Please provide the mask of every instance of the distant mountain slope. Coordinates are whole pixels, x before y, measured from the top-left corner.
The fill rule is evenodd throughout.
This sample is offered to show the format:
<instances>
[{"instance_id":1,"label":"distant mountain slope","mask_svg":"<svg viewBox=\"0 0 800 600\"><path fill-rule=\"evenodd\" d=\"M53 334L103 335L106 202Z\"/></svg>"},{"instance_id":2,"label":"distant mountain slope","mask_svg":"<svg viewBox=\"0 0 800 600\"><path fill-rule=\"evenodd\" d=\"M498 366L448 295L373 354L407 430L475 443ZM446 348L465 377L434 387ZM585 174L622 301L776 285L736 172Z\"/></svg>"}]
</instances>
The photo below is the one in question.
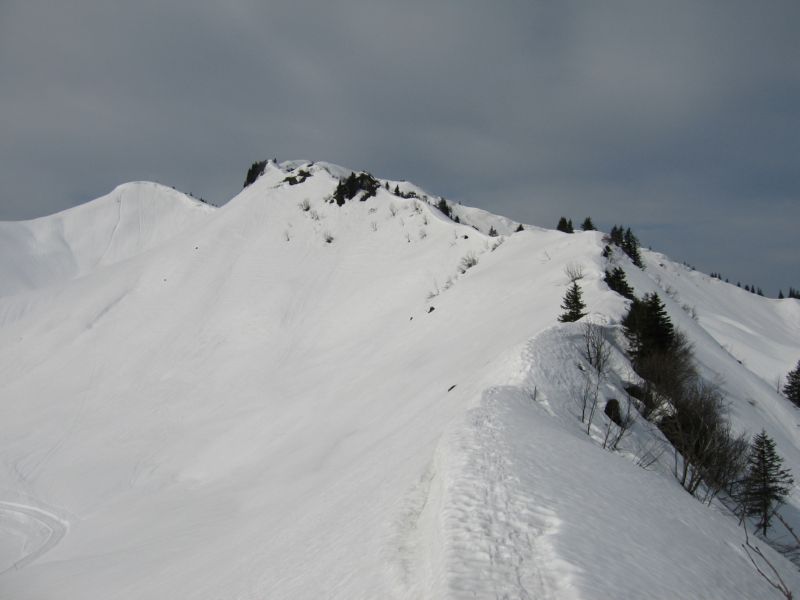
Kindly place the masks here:
<instances>
[{"instance_id":1,"label":"distant mountain slope","mask_svg":"<svg viewBox=\"0 0 800 600\"><path fill-rule=\"evenodd\" d=\"M581 232L571 235L530 226L518 234L512 221L469 207L452 207L458 225L436 208L439 199L408 183L380 180L375 196L332 203L337 184L352 171L325 163L268 163L264 175L217 211L154 184L129 184L88 205L34 222L1 224L0 239L20 263L3 260L4 286L0 294L0 598L559 598L760 598L773 592L755 573L740 547L743 537L735 519L690 497L671 477L669 453L645 470L636 465L659 434L641 420L615 453L600 448L608 420L602 413L588 436L575 401L583 385L582 324L558 324L569 266L580 266L589 319L614 333L613 373L602 386L602 398L626 398L623 386L634 378L617 328L627 303L604 284L603 233ZM793 306L745 297L646 251L647 271L638 270L621 254L614 256L638 291L661 293L676 324L689 335L705 374L723 380L738 430L769 429L790 466L800 477L800 455L794 411L769 385L773 356L800 352L800 329ZM764 548L798 590L800 579L789 562ZM743 326L752 332L730 351L724 347ZM787 507L787 517L800 524L795 494Z\"/></svg>"},{"instance_id":2,"label":"distant mountain slope","mask_svg":"<svg viewBox=\"0 0 800 600\"><path fill-rule=\"evenodd\" d=\"M96 268L113 264L151 249L184 230L200 224L214 209L172 189L155 183L139 182L121 185L107 195L92 202L49 216L25 222L0 222L0 249L3 259L0 263L0 294L8 295L83 275Z\"/></svg>"}]
</instances>

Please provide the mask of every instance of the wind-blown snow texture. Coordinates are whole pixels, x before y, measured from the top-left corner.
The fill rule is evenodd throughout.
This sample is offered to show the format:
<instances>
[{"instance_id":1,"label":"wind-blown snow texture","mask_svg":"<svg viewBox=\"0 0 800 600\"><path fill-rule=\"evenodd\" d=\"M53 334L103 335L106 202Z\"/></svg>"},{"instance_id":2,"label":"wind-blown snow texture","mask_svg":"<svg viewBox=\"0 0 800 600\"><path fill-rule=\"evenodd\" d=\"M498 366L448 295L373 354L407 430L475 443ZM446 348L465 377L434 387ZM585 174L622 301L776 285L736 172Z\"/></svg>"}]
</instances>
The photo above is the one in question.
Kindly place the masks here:
<instances>
[{"instance_id":1,"label":"wind-blown snow texture","mask_svg":"<svg viewBox=\"0 0 800 600\"><path fill-rule=\"evenodd\" d=\"M517 224L473 208L453 207L465 224L455 224L424 200L424 191L404 182L388 182L421 198L399 198L383 188L368 201L351 200L341 207L326 202L345 169L322 163L276 164L223 208L215 210L155 183L126 184L92 203L35 221L0 225L0 598L112 598L765 598L774 592L754 572L742 550L743 532L721 507L706 507L685 493L670 476L667 456L648 471L635 465L653 437L641 421L615 454L599 447L607 420L601 413L590 438L582 429L575 400L581 381L581 324L557 324L569 263L583 266L582 290L593 321L616 326L626 303L603 284L602 233L568 234L536 228L513 234ZM705 375L724 385L737 431L768 429L789 466L800 476L797 412L775 392L775 378L791 369L800 356L800 302L767 300L682 267L655 253L644 252L647 270L640 271L616 255L638 292L659 291L676 325L689 335ZM602 388L603 397L623 398L622 378L631 375L619 342L613 356L615 373ZM797 590L800 580L791 564L768 548L764 550ZM301 166L312 176L296 186L282 181ZM783 513L799 522L796 493ZM466 256L478 258L474 268L460 272Z\"/></svg>"}]
</instances>

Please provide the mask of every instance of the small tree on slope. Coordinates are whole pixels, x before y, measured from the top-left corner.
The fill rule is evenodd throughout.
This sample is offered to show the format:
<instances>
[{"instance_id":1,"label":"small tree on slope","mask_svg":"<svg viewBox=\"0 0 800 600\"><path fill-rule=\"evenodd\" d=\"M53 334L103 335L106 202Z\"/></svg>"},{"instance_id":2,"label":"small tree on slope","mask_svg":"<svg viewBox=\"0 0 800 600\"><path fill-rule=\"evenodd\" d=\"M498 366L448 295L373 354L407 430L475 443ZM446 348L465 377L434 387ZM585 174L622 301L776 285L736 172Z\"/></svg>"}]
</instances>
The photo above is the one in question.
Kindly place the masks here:
<instances>
[{"instance_id":1,"label":"small tree on slope","mask_svg":"<svg viewBox=\"0 0 800 600\"><path fill-rule=\"evenodd\" d=\"M776 507L791 490L794 482L789 470L781 468L783 460L776 452L774 441L763 431L754 437L748 457L748 470L742 484L739 498L743 515L759 517L758 526L765 536L770 523L771 518Z\"/></svg>"},{"instance_id":2,"label":"small tree on slope","mask_svg":"<svg viewBox=\"0 0 800 600\"><path fill-rule=\"evenodd\" d=\"M561 307L565 312L558 318L560 322L574 322L585 316L586 312L583 312L586 307L582 300L582 296L580 288L575 281L568 289L563 301Z\"/></svg>"},{"instance_id":3,"label":"small tree on slope","mask_svg":"<svg viewBox=\"0 0 800 600\"><path fill-rule=\"evenodd\" d=\"M783 389L783 391L787 398L795 404L800 406L800 361L798 361L797 367L787 375L787 382Z\"/></svg>"}]
</instances>

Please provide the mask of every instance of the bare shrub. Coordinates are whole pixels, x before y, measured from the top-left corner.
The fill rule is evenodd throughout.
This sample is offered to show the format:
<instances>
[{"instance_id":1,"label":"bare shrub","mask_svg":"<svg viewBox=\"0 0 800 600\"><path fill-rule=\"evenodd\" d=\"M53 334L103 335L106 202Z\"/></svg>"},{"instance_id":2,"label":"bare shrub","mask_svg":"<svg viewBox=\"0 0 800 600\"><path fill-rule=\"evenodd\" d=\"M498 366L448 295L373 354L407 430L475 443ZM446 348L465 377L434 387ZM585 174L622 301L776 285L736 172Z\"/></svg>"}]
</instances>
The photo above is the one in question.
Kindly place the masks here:
<instances>
[{"instance_id":1,"label":"bare shrub","mask_svg":"<svg viewBox=\"0 0 800 600\"><path fill-rule=\"evenodd\" d=\"M747 466L747 455L750 444L746 433L735 436L731 430L730 425L726 423L714 436L706 457L701 468L705 488L704 495L700 500L710 505L713 500L721 491L726 490L731 493L735 485L740 479Z\"/></svg>"},{"instance_id":2,"label":"bare shrub","mask_svg":"<svg viewBox=\"0 0 800 600\"><path fill-rule=\"evenodd\" d=\"M581 421L587 423L587 435L591 430L591 426L596 410L599 399L600 386L605 377L611 351L611 347L603 327L594 323L587 323L584 325L583 346L584 356L592 367L591 371L586 371L581 400L582 406Z\"/></svg>"},{"instance_id":3,"label":"bare shrub","mask_svg":"<svg viewBox=\"0 0 800 600\"><path fill-rule=\"evenodd\" d=\"M371 221L370 224L371 230L374 232L378 230L377 223L376 221Z\"/></svg>"},{"instance_id":4,"label":"bare shrub","mask_svg":"<svg viewBox=\"0 0 800 600\"><path fill-rule=\"evenodd\" d=\"M334 241L334 237L333 236L330 232L326 231L323 234L323 238L325 242L329 244L333 242Z\"/></svg>"},{"instance_id":5,"label":"bare shrub","mask_svg":"<svg viewBox=\"0 0 800 600\"><path fill-rule=\"evenodd\" d=\"M758 546L753 546L750 542L746 526L743 526L745 534L745 543L741 545L759 575L776 590L787 600L793 600L793 593L783 580L780 574L771 562L766 557ZM757 563L761 562L765 565L765 569L770 571L772 575L767 574ZM754 556L758 558L758 562L755 560Z\"/></svg>"},{"instance_id":6,"label":"bare shrub","mask_svg":"<svg viewBox=\"0 0 800 600\"><path fill-rule=\"evenodd\" d=\"M470 252L462 258L459 265L459 270L461 274L465 273L469 269L475 266L478 262L477 258L473 252Z\"/></svg>"},{"instance_id":7,"label":"bare shrub","mask_svg":"<svg viewBox=\"0 0 800 600\"><path fill-rule=\"evenodd\" d=\"M678 393L670 397L671 412L660 420L659 427L666 437L672 443L674 456L673 467L674 475L685 489L695 495L703 482L709 489L705 498L709 500L739 477L748 445L745 437L733 437L727 418L727 408L718 387L699 378Z\"/></svg>"},{"instance_id":8,"label":"bare shrub","mask_svg":"<svg viewBox=\"0 0 800 600\"><path fill-rule=\"evenodd\" d=\"M599 373L604 374L607 368L611 352L611 347L604 327L596 323L586 322L583 327L583 350L584 356L592 367Z\"/></svg>"},{"instance_id":9,"label":"bare shrub","mask_svg":"<svg viewBox=\"0 0 800 600\"><path fill-rule=\"evenodd\" d=\"M574 262L569 262L564 268L564 273L568 279L570 284L574 283L584 277L584 270L582 265Z\"/></svg>"},{"instance_id":10,"label":"bare shrub","mask_svg":"<svg viewBox=\"0 0 800 600\"><path fill-rule=\"evenodd\" d=\"M304 212L308 212L310 209L310 204L309 199L306 198L301 202L297 206Z\"/></svg>"},{"instance_id":11,"label":"bare shrub","mask_svg":"<svg viewBox=\"0 0 800 600\"><path fill-rule=\"evenodd\" d=\"M652 436L645 444L640 446L636 453L635 464L643 469L648 470L656 463L657 463L666 450L666 444L660 439Z\"/></svg>"},{"instance_id":12,"label":"bare shrub","mask_svg":"<svg viewBox=\"0 0 800 600\"><path fill-rule=\"evenodd\" d=\"M310 218L315 221L319 221L320 217L316 210L310 210L309 213Z\"/></svg>"}]
</instances>

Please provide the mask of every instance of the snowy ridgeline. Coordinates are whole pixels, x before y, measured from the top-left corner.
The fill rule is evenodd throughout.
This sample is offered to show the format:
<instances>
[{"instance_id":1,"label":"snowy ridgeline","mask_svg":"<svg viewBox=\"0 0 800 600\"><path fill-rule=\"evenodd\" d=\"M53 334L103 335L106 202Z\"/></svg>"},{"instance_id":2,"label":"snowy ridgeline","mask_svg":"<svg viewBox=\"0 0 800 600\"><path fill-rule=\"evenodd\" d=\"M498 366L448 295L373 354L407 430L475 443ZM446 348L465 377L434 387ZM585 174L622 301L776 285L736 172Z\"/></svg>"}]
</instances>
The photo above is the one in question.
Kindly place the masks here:
<instances>
[{"instance_id":1,"label":"snowy ridgeline","mask_svg":"<svg viewBox=\"0 0 800 600\"><path fill-rule=\"evenodd\" d=\"M35 221L0 224L0 598L726 598L781 597L756 572L743 549L744 532L719 501L707 507L684 491L672 475L672 455L659 431L640 417L611 452L607 437L618 431L601 409L610 398L627 407L626 385L635 382L619 324L628 304L605 285L602 233L562 233L518 224L476 209L454 205L405 182L377 180L338 205L336 186L352 172L330 164L297 162L264 165L264 173L220 210L154 184L126 184L92 203ZM788 467L800 476L797 412L774 388L800 357L800 301L764 299L645 251L642 271L616 251L609 260L624 270L637 295L658 292L675 326L688 336L702 375L723 389L735 432L768 431ZM580 402L591 367L583 355L584 321L599 324L611 342L608 374L597 387L600 405L587 432ZM588 314L578 323L558 323L561 303L575 269ZM800 577L791 563L751 535L790 586L800 591ZM800 527L800 496L794 492L780 514ZM790 543L784 531L774 527L771 542Z\"/></svg>"}]
</instances>

